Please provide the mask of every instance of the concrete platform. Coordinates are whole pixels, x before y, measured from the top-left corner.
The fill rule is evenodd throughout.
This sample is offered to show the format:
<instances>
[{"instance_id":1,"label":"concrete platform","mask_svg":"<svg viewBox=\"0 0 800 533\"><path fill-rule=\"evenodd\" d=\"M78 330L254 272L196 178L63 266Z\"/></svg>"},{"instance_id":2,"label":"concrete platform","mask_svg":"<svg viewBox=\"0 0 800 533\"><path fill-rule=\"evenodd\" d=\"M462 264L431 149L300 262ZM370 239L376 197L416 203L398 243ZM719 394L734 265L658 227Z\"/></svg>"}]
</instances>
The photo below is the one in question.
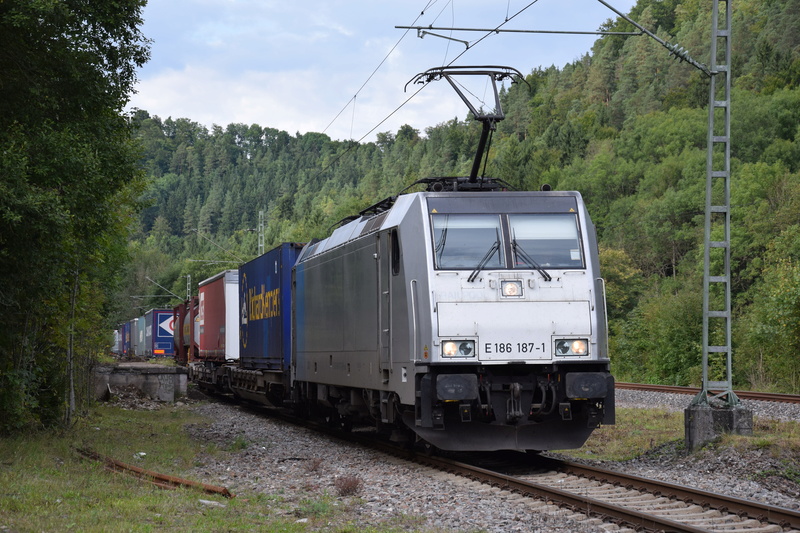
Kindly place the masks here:
<instances>
[{"instance_id":1,"label":"concrete platform","mask_svg":"<svg viewBox=\"0 0 800 533\"><path fill-rule=\"evenodd\" d=\"M106 397L110 387L134 386L154 400L166 402L173 402L178 398L185 397L187 393L188 372L187 368L181 367L160 365L146 362L125 362L112 365L102 365L95 369L93 383L95 398L102 399Z\"/></svg>"}]
</instances>

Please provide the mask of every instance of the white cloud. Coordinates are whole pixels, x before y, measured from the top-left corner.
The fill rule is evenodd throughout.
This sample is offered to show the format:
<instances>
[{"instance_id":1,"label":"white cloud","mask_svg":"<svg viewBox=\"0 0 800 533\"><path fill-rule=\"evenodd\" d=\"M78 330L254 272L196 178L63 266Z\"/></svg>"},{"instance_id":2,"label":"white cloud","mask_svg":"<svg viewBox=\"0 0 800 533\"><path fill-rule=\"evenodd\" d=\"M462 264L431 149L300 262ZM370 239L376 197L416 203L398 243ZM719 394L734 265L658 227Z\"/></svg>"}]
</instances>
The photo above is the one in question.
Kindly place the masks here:
<instances>
[{"instance_id":1,"label":"white cloud","mask_svg":"<svg viewBox=\"0 0 800 533\"><path fill-rule=\"evenodd\" d=\"M411 5L408 1L384 0L379 3L360 0L306 0L302 2L271 2L264 0L151 0L145 10L145 35L154 39L151 62L141 70L138 91L129 105L163 117L184 117L208 126L238 122L282 129L291 133L323 130L342 111L326 133L334 139L360 138L375 129L365 140L373 140L376 132L395 131L405 123L419 130L468 113L466 107L445 82L429 85L399 111L395 111L419 86L402 89L415 74L450 61L466 49L462 44L431 36L419 39L414 29L405 36L395 25L411 25L427 2ZM587 53L594 38L588 37L494 34L472 48L456 64L499 64L513 66L526 74L537 66L562 65ZM514 28L592 30L614 14L594 0L552 0L538 4L513 21ZM530 2L523 0L500 3L458 0L444 6L434 5L416 24L462 25L472 27L493 27ZM614 7L627 12L635 0L618 0ZM468 33L455 36L475 42L482 34ZM385 55L403 38L391 56Z\"/></svg>"}]
</instances>

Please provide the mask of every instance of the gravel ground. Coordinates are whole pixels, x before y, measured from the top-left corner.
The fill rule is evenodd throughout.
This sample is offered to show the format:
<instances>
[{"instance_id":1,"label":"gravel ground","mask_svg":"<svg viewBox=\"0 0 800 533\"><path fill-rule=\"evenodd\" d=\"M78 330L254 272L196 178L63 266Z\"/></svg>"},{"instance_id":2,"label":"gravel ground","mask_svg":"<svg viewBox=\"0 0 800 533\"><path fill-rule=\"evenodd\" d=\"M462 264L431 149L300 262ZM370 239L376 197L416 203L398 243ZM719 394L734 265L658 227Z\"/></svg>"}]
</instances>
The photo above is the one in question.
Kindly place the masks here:
<instances>
[{"instance_id":1,"label":"gravel ground","mask_svg":"<svg viewBox=\"0 0 800 533\"><path fill-rule=\"evenodd\" d=\"M231 405L202 403L190 407L213 421L208 425L189 427L190 436L204 443L214 443L223 449L231 449L234 442L248 443L239 452L202 456L193 476L206 482L226 486L234 493L249 494L262 493L280 499L279 513L285 513L284 519L308 522L309 530L335 531L344 524L392 528L396 531L427 531L502 532L525 531L583 532L615 530L617 526L606 526L540 502L534 502L451 475L439 473L371 451L333 441L309 431L265 418ZM731 494L743 498L799 509L799 486L779 477L759 474L785 469L780 460L793 461L795 471L800 472L797 456L780 458L757 452L744 456L733 450L721 454L703 451L689 456L673 445L654 450L642 457L623 463L602 463L607 468ZM683 411L691 400L688 396L617 390L617 407L660 407ZM333 518L311 519L299 516L297 511L305 501L328 494L341 510ZM754 416L796 420L800 419L800 406L746 402L746 407L754 410ZM356 496L338 497L337 484L359 482L360 490Z\"/></svg>"},{"instance_id":2,"label":"gravel ground","mask_svg":"<svg viewBox=\"0 0 800 533\"><path fill-rule=\"evenodd\" d=\"M194 426L189 428L190 435L197 440L216 443L220 448L227 448L239 437L253 444L227 458L202 457L203 465L196 468L192 477L227 487L233 493L261 493L280 496L286 513L285 519L291 519L304 499L319 497L326 493L336 497L344 511L330 521L312 521L312 529L333 531L347 523L365 527L393 527L405 531L479 531L496 532L537 531L571 532L600 530L590 524L583 524L571 518L572 513L538 502L529 503L528 499L452 475L438 472L370 450L334 441L310 431L260 416L234 406L215 403L198 405L194 410L214 421L210 426ZM336 482L348 478L361 479L361 489L355 497L338 497Z\"/></svg>"},{"instance_id":3,"label":"gravel ground","mask_svg":"<svg viewBox=\"0 0 800 533\"><path fill-rule=\"evenodd\" d=\"M687 454L676 444L669 444L630 461L603 466L628 473L713 491L800 511L800 485L773 473L787 470L787 464L794 473L796 481L800 475L800 450L784 450L783 456L760 450L748 450L746 454L734 449L703 449L693 454ZM691 396L679 394L667 394L617 389L616 394L617 407L659 407L674 411L683 411L691 400ZM800 421L800 405L783 403L742 400L743 407L752 411L757 425L757 419L773 419L787 421Z\"/></svg>"}]
</instances>

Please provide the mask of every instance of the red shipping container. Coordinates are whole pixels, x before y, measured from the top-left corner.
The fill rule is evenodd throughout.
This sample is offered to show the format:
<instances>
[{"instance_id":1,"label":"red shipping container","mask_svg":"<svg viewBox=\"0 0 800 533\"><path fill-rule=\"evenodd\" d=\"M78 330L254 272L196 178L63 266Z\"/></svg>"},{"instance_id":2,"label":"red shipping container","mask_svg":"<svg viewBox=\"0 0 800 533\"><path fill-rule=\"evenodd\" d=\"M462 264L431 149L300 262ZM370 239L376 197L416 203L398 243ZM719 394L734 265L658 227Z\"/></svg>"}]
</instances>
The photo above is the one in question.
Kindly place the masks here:
<instances>
[{"instance_id":1,"label":"red shipping container","mask_svg":"<svg viewBox=\"0 0 800 533\"><path fill-rule=\"evenodd\" d=\"M201 282L199 288L199 360L222 362L227 360L239 358L239 341L238 336L239 310L238 287L238 270L227 270Z\"/></svg>"}]
</instances>

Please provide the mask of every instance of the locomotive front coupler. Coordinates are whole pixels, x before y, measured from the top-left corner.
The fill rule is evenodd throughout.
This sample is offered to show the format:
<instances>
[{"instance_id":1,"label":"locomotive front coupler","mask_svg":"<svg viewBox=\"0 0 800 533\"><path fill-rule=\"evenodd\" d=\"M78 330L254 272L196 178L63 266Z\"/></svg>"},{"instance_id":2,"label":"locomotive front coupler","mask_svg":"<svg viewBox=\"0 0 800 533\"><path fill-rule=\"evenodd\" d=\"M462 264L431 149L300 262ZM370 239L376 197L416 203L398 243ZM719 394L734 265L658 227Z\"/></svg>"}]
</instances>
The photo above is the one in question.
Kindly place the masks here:
<instances>
[{"instance_id":1,"label":"locomotive front coupler","mask_svg":"<svg viewBox=\"0 0 800 533\"><path fill-rule=\"evenodd\" d=\"M460 403L459 406L459 411L461 422L472 422L472 407L470 403Z\"/></svg>"},{"instance_id":2,"label":"locomotive front coupler","mask_svg":"<svg viewBox=\"0 0 800 533\"><path fill-rule=\"evenodd\" d=\"M509 397L507 401L507 408L506 417L507 423L514 424L525 416L522 410L521 394L522 387L517 381L510 384L508 389L509 393Z\"/></svg>"}]
</instances>

